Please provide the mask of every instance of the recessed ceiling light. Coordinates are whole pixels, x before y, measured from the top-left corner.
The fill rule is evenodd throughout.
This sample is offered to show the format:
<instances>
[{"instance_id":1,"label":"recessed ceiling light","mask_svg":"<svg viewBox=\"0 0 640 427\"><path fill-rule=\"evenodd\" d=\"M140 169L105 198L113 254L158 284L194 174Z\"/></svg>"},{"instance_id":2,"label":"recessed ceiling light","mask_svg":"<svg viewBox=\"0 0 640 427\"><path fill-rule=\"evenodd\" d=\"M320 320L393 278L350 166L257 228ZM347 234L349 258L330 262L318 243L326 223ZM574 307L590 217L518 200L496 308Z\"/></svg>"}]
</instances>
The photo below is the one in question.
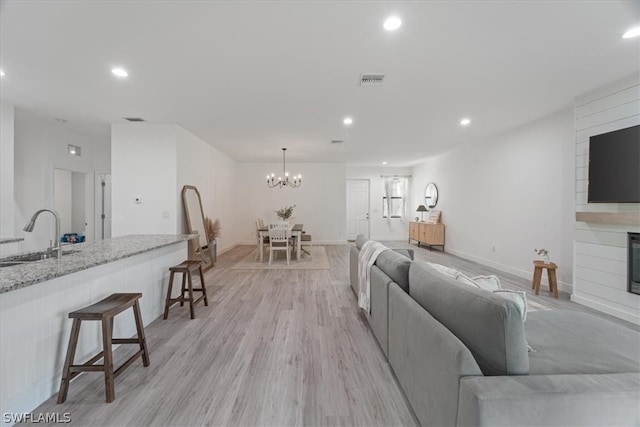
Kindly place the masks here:
<instances>
[{"instance_id":1,"label":"recessed ceiling light","mask_svg":"<svg viewBox=\"0 0 640 427\"><path fill-rule=\"evenodd\" d=\"M640 36L640 27L634 27L636 28L632 28L625 32L622 37L623 38L628 39L626 38L631 38Z\"/></svg>"},{"instance_id":2,"label":"recessed ceiling light","mask_svg":"<svg viewBox=\"0 0 640 427\"><path fill-rule=\"evenodd\" d=\"M400 18L396 16L392 16L390 17L389 17L384 21L383 28L388 31L394 31L398 29L402 24L402 22Z\"/></svg>"},{"instance_id":3,"label":"recessed ceiling light","mask_svg":"<svg viewBox=\"0 0 640 427\"><path fill-rule=\"evenodd\" d=\"M472 121L468 118L464 118L460 120L460 125L465 126L469 125L471 122Z\"/></svg>"},{"instance_id":4,"label":"recessed ceiling light","mask_svg":"<svg viewBox=\"0 0 640 427\"><path fill-rule=\"evenodd\" d=\"M383 165L387 165L387 162L385 161L382 162Z\"/></svg>"},{"instance_id":5,"label":"recessed ceiling light","mask_svg":"<svg viewBox=\"0 0 640 427\"><path fill-rule=\"evenodd\" d=\"M122 68L114 68L111 70L113 74L119 77L123 77L123 78L128 76L128 72Z\"/></svg>"},{"instance_id":6,"label":"recessed ceiling light","mask_svg":"<svg viewBox=\"0 0 640 427\"><path fill-rule=\"evenodd\" d=\"M0 77L4 77L5 76L5 72L2 70L0 70Z\"/></svg>"},{"instance_id":7,"label":"recessed ceiling light","mask_svg":"<svg viewBox=\"0 0 640 427\"><path fill-rule=\"evenodd\" d=\"M351 125L353 123L353 119L350 117L346 117L343 121L344 124L347 125Z\"/></svg>"}]
</instances>

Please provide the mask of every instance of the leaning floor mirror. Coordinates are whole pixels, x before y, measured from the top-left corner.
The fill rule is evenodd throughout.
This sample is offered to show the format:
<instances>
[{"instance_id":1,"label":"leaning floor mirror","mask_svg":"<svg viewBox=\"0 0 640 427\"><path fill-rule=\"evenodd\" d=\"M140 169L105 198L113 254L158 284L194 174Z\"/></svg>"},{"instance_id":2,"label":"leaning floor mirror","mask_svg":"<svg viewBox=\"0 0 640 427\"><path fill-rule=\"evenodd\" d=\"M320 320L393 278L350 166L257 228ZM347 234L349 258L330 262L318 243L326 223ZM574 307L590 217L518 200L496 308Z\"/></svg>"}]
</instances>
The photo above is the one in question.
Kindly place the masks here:
<instances>
[{"instance_id":1,"label":"leaning floor mirror","mask_svg":"<svg viewBox=\"0 0 640 427\"><path fill-rule=\"evenodd\" d=\"M187 226L188 233L192 234L197 233L199 237L189 240L189 259L196 259L202 261L203 272L214 266L205 227L205 219L200 194L198 190L195 186L185 185L182 190L182 197Z\"/></svg>"}]
</instances>

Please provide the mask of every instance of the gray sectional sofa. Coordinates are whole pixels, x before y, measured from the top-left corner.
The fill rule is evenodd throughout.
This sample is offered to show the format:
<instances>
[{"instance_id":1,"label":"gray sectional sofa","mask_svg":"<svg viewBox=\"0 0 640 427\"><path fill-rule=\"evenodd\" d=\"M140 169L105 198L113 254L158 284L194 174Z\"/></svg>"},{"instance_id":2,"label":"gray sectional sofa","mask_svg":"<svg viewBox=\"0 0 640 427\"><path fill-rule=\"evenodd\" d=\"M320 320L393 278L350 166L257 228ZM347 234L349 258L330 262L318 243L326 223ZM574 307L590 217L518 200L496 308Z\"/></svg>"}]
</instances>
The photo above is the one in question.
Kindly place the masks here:
<instances>
[{"instance_id":1,"label":"gray sectional sofa","mask_svg":"<svg viewBox=\"0 0 640 427\"><path fill-rule=\"evenodd\" d=\"M640 426L640 334L628 328L586 313L559 310L530 312L525 322L515 303L487 291L462 284L441 273L426 263L412 261L412 254L386 251L379 255L371 271L371 310L365 316L419 422L426 426L566 426L573 425ZM358 288L357 265L359 252L365 240L360 235L350 253L351 285L356 293Z\"/></svg>"}]
</instances>

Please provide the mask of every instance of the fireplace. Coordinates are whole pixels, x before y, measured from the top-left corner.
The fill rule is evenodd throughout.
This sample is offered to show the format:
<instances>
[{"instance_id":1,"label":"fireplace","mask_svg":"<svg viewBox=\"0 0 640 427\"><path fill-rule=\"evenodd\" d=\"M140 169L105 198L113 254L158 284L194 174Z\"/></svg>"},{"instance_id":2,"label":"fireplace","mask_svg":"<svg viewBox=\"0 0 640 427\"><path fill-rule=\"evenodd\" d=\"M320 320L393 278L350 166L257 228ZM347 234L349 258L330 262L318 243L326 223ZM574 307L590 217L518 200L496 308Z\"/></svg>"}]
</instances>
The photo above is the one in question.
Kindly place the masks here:
<instances>
[{"instance_id":1,"label":"fireplace","mask_svg":"<svg viewBox=\"0 0 640 427\"><path fill-rule=\"evenodd\" d=\"M640 295L640 233L634 233L628 232L628 292Z\"/></svg>"}]
</instances>

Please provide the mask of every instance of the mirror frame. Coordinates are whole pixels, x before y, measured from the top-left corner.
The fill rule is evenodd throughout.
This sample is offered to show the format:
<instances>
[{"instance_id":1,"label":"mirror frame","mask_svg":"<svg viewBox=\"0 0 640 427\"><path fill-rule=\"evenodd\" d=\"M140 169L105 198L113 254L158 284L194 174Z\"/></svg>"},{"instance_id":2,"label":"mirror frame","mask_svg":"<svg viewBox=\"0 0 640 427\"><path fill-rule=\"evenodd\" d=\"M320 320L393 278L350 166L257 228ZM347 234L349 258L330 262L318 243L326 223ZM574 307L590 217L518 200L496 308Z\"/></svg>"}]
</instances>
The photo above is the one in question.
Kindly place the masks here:
<instances>
[{"instance_id":1,"label":"mirror frame","mask_svg":"<svg viewBox=\"0 0 640 427\"><path fill-rule=\"evenodd\" d=\"M431 183L427 184L425 191L425 204L427 208L432 209L436 207L438 202L439 194L439 190L435 183ZM433 202L430 200L433 199Z\"/></svg>"},{"instance_id":2,"label":"mirror frame","mask_svg":"<svg viewBox=\"0 0 640 427\"><path fill-rule=\"evenodd\" d=\"M213 259L206 234L205 219L200 194L198 190L195 186L188 185L184 185L182 191L182 198L184 211L186 219L188 234L196 234L200 237L189 239L189 259L196 259L201 261L203 272L213 267ZM199 205L195 212L190 212L188 200L188 191L194 191ZM203 230L204 235L200 234L199 230Z\"/></svg>"}]
</instances>

